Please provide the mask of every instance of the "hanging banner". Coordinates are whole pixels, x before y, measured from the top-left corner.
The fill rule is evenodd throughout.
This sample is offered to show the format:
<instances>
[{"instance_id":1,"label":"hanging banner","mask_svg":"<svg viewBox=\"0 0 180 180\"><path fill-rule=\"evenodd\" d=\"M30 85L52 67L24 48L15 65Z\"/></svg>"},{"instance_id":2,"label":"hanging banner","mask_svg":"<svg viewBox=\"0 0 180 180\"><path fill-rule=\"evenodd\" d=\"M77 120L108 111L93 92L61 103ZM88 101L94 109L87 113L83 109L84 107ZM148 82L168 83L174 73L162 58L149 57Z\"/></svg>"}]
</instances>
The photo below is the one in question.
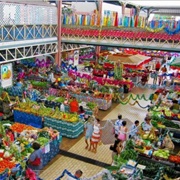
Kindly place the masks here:
<instances>
[{"instance_id":1,"label":"hanging banner","mask_svg":"<svg viewBox=\"0 0 180 180\"><path fill-rule=\"evenodd\" d=\"M12 69L12 63L7 64L1 65L1 86L4 88L12 86L13 82L12 77L13 76Z\"/></svg>"},{"instance_id":2,"label":"hanging banner","mask_svg":"<svg viewBox=\"0 0 180 180\"><path fill-rule=\"evenodd\" d=\"M75 66L79 64L79 50L75 50L74 53L74 64Z\"/></svg>"}]
</instances>

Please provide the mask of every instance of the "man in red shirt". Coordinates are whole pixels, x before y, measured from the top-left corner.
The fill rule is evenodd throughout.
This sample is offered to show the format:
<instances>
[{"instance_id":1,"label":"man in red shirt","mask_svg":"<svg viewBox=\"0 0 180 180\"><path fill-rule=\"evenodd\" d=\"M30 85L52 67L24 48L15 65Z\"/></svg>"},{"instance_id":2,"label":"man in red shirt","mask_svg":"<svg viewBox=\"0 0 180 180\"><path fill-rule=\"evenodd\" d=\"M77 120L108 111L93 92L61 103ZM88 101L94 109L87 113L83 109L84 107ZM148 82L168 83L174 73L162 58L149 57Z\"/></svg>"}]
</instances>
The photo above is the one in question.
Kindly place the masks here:
<instances>
[{"instance_id":1,"label":"man in red shirt","mask_svg":"<svg viewBox=\"0 0 180 180\"><path fill-rule=\"evenodd\" d=\"M79 106L78 102L74 96L73 99L70 103L69 105L70 107L70 112L74 113L79 111Z\"/></svg>"},{"instance_id":2,"label":"man in red shirt","mask_svg":"<svg viewBox=\"0 0 180 180\"><path fill-rule=\"evenodd\" d=\"M157 62L155 67L156 71L160 71L159 70L161 66L161 65L159 61Z\"/></svg>"}]
</instances>

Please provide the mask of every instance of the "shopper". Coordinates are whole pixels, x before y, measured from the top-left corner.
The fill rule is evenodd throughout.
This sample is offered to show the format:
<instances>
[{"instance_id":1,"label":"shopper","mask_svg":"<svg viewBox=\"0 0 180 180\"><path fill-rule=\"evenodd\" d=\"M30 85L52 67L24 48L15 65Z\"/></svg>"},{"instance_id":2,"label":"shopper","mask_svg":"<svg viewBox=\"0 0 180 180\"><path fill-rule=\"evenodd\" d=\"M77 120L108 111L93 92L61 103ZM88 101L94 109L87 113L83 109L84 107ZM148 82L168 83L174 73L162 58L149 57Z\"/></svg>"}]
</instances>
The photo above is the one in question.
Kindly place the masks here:
<instances>
[{"instance_id":1,"label":"shopper","mask_svg":"<svg viewBox=\"0 0 180 180\"><path fill-rule=\"evenodd\" d=\"M158 71L155 71L151 73L151 77L153 78L153 85L156 85L157 83L158 75Z\"/></svg>"},{"instance_id":2,"label":"shopper","mask_svg":"<svg viewBox=\"0 0 180 180\"><path fill-rule=\"evenodd\" d=\"M122 115L120 114L118 114L118 118L115 122L114 127L114 134L118 134L117 135L119 134L119 130L122 125L123 120L122 119Z\"/></svg>"},{"instance_id":3,"label":"shopper","mask_svg":"<svg viewBox=\"0 0 180 180\"><path fill-rule=\"evenodd\" d=\"M100 123L99 125L100 120L98 119L96 119L94 123L93 131L90 143L90 146L89 151L91 151L95 153L97 152L97 146L101 139L101 134Z\"/></svg>"},{"instance_id":4,"label":"shopper","mask_svg":"<svg viewBox=\"0 0 180 180\"><path fill-rule=\"evenodd\" d=\"M59 180L63 177L64 177L66 173L68 177L67 176L67 180L79 180L83 173L81 170L77 170L74 175L72 173L65 169L61 175L62 176L60 176L54 180Z\"/></svg>"},{"instance_id":5,"label":"shopper","mask_svg":"<svg viewBox=\"0 0 180 180\"><path fill-rule=\"evenodd\" d=\"M158 61L155 66L155 70L158 71L159 71L159 70L161 66L160 62Z\"/></svg>"},{"instance_id":6,"label":"shopper","mask_svg":"<svg viewBox=\"0 0 180 180\"><path fill-rule=\"evenodd\" d=\"M73 97L73 98L69 105L70 107L70 112L74 113L78 113L79 109L79 104L75 97Z\"/></svg>"},{"instance_id":7,"label":"shopper","mask_svg":"<svg viewBox=\"0 0 180 180\"><path fill-rule=\"evenodd\" d=\"M32 146L32 147L34 150L34 151L30 156L28 162L28 167L34 171L36 174L38 178L38 176L40 171L43 167L43 158L42 160L43 156L43 153L41 147L40 149L40 144L36 142L34 142Z\"/></svg>"},{"instance_id":8,"label":"shopper","mask_svg":"<svg viewBox=\"0 0 180 180\"><path fill-rule=\"evenodd\" d=\"M165 65L161 68L163 79L166 79L167 71L166 65Z\"/></svg>"},{"instance_id":9,"label":"shopper","mask_svg":"<svg viewBox=\"0 0 180 180\"><path fill-rule=\"evenodd\" d=\"M131 126L129 138L134 138L135 139L138 135L138 130L139 122L137 119L132 126Z\"/></svg>"},{"instance_id":10,"label":"shopper","mask_svg":"<svg viewBox=\"0 0 180 180\"><path fill-rule=\"evenodd\" d=\"M123 120L122 125L119 130L118 139L119 139L124 142L125 141L127 140L127 135L126 135L128 130L126 124L127 126L127 122L125 120L124 122Z\"/></svg>"},{"instance_id":11,"label":"shopper","mask_svg":"<svg viewBox=\"0 0 180 180\"><path fill-rule=\"evenodd\" d=\"M93 118L91 117L89 118L88 118L86 123L84 124L85 132L85 141L86 145L85 149L88 149L91 137L92 137L93 129ZM89 144L88 142L89 140Z\"/></svg>"},{"instance_id":12,"label":"shopper","mask_svg":"<svg viewBox=\"0 0 180 180\"><path fill-rule=\"evenodd\" d=\"M123 146L121 140L118 139L118 135L116 133L115 136L115 140L114 144L110 146L110 150L112 151L112 162L113 164L114 157L118 155L119 155L123 148Z\"/></svg>"}]
</instances>

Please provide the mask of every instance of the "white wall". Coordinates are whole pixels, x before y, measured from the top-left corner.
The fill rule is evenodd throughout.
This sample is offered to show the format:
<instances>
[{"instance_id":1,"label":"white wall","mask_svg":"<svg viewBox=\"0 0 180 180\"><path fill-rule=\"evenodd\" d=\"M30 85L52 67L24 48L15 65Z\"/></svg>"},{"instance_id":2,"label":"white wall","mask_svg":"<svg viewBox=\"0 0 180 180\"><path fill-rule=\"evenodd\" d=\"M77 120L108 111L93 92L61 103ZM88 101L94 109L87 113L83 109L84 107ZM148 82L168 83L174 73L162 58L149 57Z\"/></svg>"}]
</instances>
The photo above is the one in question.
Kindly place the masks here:
<instances>
[{"instance_id":1,"label":"white wall","mask_svg":"<svg viewBox=\"0 0 180 180\"><path fill-rule=\"evenodd\" d=\"M76 10L78 12L90 13L94 11L96 9L96 5L95 2L72 2L72 8Z\"/></svg>"}]
</instances>

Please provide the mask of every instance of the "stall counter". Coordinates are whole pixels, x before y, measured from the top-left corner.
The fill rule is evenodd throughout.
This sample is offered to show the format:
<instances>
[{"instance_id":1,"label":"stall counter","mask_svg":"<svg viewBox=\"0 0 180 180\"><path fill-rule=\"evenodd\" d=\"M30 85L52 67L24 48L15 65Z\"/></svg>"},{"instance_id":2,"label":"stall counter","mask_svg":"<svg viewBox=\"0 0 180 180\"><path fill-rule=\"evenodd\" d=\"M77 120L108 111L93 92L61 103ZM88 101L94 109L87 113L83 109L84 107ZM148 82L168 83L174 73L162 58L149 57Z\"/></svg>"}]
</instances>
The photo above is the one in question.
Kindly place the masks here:
<instances>
[{"instance_id":1,"label":"stall counter","mask_svg":"<svg viewBox=\"0 0 180 180\"><path fill-rule=\"evenodd\" d=\"M42 128L43 126L42 118L43 117L39 116L29 113L23 112L18 110L14 110L14 121L20 123L21 123L32 126L38 128Z\"/></svg>"},{"instance_id":2,"label":"stall counter","mask_svg":"<svg viewBox=\"0 0 180 180\"><path fill-rule=\"evenodd\" d=\"M60 120L55 119L53 118L45 117L44 122L44 126L48 127L52 127L52 128L57 130L62 133L61 134L61 135L69 138L77 138L82 132L83 134L84 128L83 122L81 122L81 121L73 123Z\"/></svg>"},{"instance_id":3,"label":"stall counter","mask_svg":"<svg viewBox=\"0 0 180 180\"><path fill-rule=\"evenodd\" d=\"M112 99L106 100L107 99L102 99L89 96L81 94L75 94L71 93L72 96L81 101L88 102L93 102L97 104L99 109L104 110L108 110L112 105Z\"/></svg>"}]
</instances>

